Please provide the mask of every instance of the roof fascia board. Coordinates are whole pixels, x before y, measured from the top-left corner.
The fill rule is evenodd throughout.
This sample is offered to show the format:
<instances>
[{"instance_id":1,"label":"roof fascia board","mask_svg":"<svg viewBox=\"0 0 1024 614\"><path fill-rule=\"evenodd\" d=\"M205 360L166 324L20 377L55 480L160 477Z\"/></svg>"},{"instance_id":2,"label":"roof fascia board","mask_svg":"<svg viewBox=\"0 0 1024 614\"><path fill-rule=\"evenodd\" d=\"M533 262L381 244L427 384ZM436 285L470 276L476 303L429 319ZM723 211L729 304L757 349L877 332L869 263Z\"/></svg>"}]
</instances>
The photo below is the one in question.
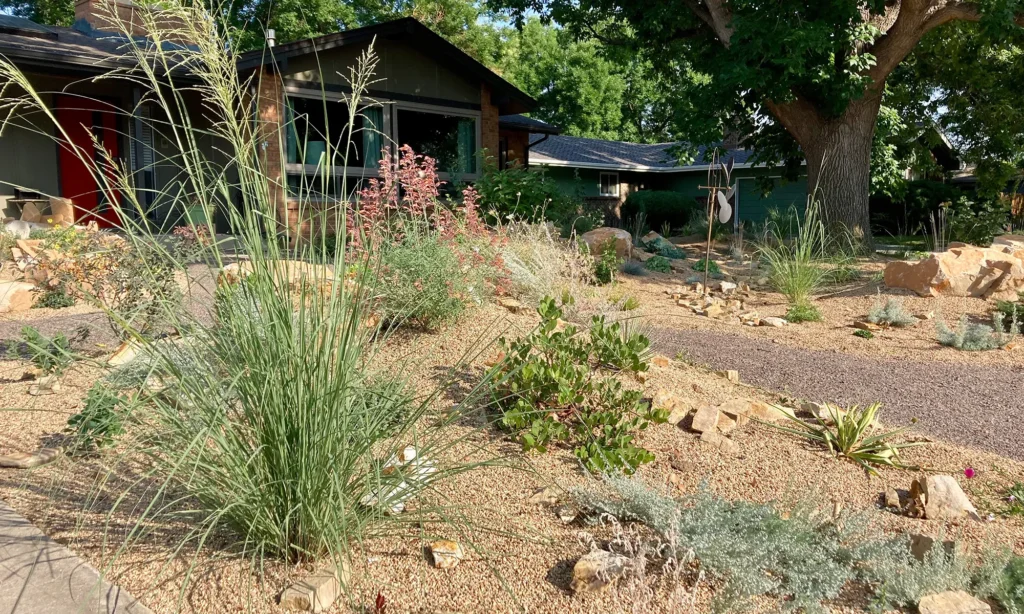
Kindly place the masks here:
<instances>
[{"instance_id":1,"label":"roof fascia board","mask_svg":"<svg viewBox=\"0 0 1024 614\"><path fill-rule=\"evenodd\" d=\"M623 165L600 163L574 163L562 160L531 158L530 165L575 168L617 171L631 171L657 173L672 173L706 171L711 170L711 165L668 167L657 167L638 165ZM738 163L733 165L734 169L768 168L767 164ZM805 161L800 164L805 165Z\"/></svg>"}]
</instances>

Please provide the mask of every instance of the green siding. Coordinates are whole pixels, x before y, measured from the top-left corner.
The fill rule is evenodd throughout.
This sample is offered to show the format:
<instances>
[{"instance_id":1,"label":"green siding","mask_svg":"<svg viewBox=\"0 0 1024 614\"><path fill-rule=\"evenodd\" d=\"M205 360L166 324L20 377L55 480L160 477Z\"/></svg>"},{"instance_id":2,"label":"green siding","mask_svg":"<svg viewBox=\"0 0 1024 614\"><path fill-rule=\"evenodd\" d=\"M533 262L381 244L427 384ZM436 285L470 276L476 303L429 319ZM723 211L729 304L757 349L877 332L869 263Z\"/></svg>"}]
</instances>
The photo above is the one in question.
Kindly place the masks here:
<instances>
[{"instance_id":1,"label":"green siding","mask_svg":"<svg viewBox=\"0 0 1024 614\"><path fill-rule=\"evenodd\" d=\"M798 211L802 211L806 203L807 195L807 187L806 176L801 176L797 181L787 182L776 178L774 187L768 195L762 195L756 180L758 173L754 171L738 178L738 203L740 220L755 223L760 223L764 222L770 210L775 209L783 213L794 206Z\"/></svg>"}]
</instances>

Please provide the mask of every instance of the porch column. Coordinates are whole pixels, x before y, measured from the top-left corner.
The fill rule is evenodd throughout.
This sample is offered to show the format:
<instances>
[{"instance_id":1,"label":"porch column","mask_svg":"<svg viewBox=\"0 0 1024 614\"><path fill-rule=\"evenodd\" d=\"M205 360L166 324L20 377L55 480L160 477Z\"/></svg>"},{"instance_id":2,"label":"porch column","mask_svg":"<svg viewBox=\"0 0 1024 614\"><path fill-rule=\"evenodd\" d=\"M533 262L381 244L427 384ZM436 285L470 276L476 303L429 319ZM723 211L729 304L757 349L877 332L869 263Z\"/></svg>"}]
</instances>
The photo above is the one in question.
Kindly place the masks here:
<instances>
[{"instance_id":1,"label":"porch column","mask_svg":"<svg viewBox=\"0 0 1024 614\"><path fill-rule=\"evenodd\" d=\"M497 159L499 151L499 111L497 106L492 103L491 88L484 82L481 86L481 148L484 150L481 165L488 156Z\"/></svg>"},{"instance_id":2,"label":"porch column","mask_svg":"<svg viewBox=\"0 0 1024 614\"><path fill-rule=\"evenodd\" d=\"M268 67L260 73L257 85L256 100L256 109L262 145L263 167L268 182L269 202L276 212L276 220L280 231L287 227L293 238L297 229L295 216L291 215L287 205L284 148L284 129L286 122L284 91L283 84L278 74Z\"/></svg>"}]
</instances>

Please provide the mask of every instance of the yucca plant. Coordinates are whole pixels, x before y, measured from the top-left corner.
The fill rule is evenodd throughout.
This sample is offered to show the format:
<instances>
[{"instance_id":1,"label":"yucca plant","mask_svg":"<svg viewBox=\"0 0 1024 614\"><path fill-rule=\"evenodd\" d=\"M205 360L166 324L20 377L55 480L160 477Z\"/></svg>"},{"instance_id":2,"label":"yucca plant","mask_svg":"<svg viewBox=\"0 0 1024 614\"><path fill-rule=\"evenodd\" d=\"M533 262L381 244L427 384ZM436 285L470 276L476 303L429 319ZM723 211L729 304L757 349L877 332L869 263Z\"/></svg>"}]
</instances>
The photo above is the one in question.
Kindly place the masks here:
<instances>
[{"instance_id":1,"label":"yucca plant","mask_svg":"<svg viewBox=\"0 0 1024 614\"><path fill-rule=\"evenodd\" d=\"M881 408L881 403L874 403L865 407L857 405L845 409L826 403L826 415L815 415L815 422L811 423L798 418L787 411L783 412L793 426L773 425L773 427L824 446L834 457L842 456L861 465L869 474L877 474L874 466L885 466L899 468L914 468L903 464L900 455L901 450L922 445L922 442L902 442L894 443L890 440L907 429L901 428L875 434L878 414Z\"/></svg>"},{"instance_id":2,"label":"yucca plant","mask_svg":"<svg viewBox=\"0 0 1024 614\"><path fill-rule=\"evenodd\" d=\"M377 62L371 47L348 73L347 120L328 141L322 177L338 178L335 192L320 179L304 180L288 195L297 205L297 217L317 217L308 237L297 237L295 220L283 218L272 178L281 172L266 160L264 144L271 135L246 112L262 75L239 76L231 32L222 31L203 5L170 0L155 8L139 6L134 12L156 44L127 34L131 25L109 16L122 30L125 61L102 79L129 81L162 119L151 127L181 153L172 160L182 191L153 194L181 216L181 224L214 237L212 222L195 223L184 212L195 207L218 212L235 240L229 251L218 240L199 246L192 259L209 267L195 275L163 245L163 235L148 220L146 208L129 171L102 148L73 150L119 215L124 242L145 246L154 267L139 266L138 275L155 280L170 265L184 280L184 293L201 308L185 309L177 302L155 301L164 329L142 332L129 320L111 315L139 352L135 379L145 381L127 438L111 467L130 468L134 485L114 500L109 515L132 517L135 526L120 534L119 553L150 534L152 527L171 517L191 527L178 547L198 554L214 540L222 552L248 556L258 569L267 558L291 562L344 561L364 540L420 522L433 513L429 500L398 516L406 501L432 490L437 482L480 464L458 461L450 448L466 443L445 428L460 416L463 404L446 410L444 419L426 418L445 383L433 392L411 393L399 364L381 362L377 349L388 339L372 312L379 259L372 241L351 229L361 228L349 207L352 192L344 173L356 117L374 101L365 99ZM31 112L38 122L51 121L57 140L72 142L33 83L13 64L0 57L0 118ZM205 119L201 128L183 110L200 108ZM191 46L160 44L168 40L192 40ZM176 82L181 68L188 67L187 83ZM102 305L86 286L76 289ZM216 293L208 280L220 270ZM242 263L224 267L239 252ZM345 249L359 242L362 251ZM449 508L442 517L456 518Z\"/></svg>"}]
</instances>

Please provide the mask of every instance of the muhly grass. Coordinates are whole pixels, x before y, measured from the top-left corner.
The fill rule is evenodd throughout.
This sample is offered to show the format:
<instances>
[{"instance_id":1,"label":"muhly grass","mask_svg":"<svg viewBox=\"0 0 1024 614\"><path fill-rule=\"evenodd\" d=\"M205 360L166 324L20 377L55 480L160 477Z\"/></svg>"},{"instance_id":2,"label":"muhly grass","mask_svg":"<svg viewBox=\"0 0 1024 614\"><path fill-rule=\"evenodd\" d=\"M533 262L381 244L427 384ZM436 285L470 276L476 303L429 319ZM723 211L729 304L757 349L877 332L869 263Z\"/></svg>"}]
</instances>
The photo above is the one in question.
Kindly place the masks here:
<instances>
[{"instance_id":1,"label":"muhly grass","mask_svg":"<svg viewBox=\"0 0 1024 614\"><path fill-rule=\"evenodd\" d=\"M306 241L298 241L286 220L279 219L262 152L266 137L244 112L259 75L244 77L235 72L237 57L213 18L200 7L170 1L155 11L139 6L134 13L156 40L184 39L196 42L189 47L144 44L140 38L124 37L128 63L103 77L131 81L164 119L154 128L182 154L174 160L183 192L154 194L177 212L196 205L219 213L235 241L230 251L214 240L202 246L192 259L219 268L241 256L241 265L214 296L160 240L159 230L150 225L130 174L114 159L83 150L72 151L100 185L120 217L126 243L145 247L154 265L139 267L137 274L156 283L170 265L186 282L185 294L206 309L185 309L177 301L154 301L163 329L142 331L116 313L106 313L138 350L138 364L108 377L113 387L140 387L126 434L106 466L135 468L133 475L100 477L100 483L132 483L120 496L90 498L107 507L110 518L130 517L134 525L108 535L118 556L147 539L162 522L185 522L189 531L163 553L170 559L191 551L195 557L180 581L184 598L189 581L203 571L193 567L204 548L249 559L256 570L267 561L342 562L366 540L428 519L451 523L452 532L462 535L460 510L430 504L437 483L488 461L485 453L467 455L467 440L448 429L475 402L477 388L439 417L432 410L443 387L414 395L403 375L407 369L381 363L377 351L388 336L369 311L378 293L372 273L380 263L380 254L365 253L356 260L335 245L347 245L348 213L346 206L325 207L316 185L301 185L295 194L300 217L316 207L323 226ZM0 77L8 86L0 102L4 115L28 112L56 127L54 138L69 141L45 100L18 68L0 57ZM371 48L349 73L348 127L370 102L363 97L377 64ZM180 111L200 99L206 121L201 129ZM328 165L351 149L349 140L328 143ZM104 438L117 430L95 422L89 431ZM188 66L188 85L178 85L178 66ZM214 154L199 144L209 139L219 143ZM214 228L193 225L181 214L185 223L212 236ZM343 174L339 193L349 194ZM414 509L396 513L414 499Z\"/></svg>"}]
</instances>

